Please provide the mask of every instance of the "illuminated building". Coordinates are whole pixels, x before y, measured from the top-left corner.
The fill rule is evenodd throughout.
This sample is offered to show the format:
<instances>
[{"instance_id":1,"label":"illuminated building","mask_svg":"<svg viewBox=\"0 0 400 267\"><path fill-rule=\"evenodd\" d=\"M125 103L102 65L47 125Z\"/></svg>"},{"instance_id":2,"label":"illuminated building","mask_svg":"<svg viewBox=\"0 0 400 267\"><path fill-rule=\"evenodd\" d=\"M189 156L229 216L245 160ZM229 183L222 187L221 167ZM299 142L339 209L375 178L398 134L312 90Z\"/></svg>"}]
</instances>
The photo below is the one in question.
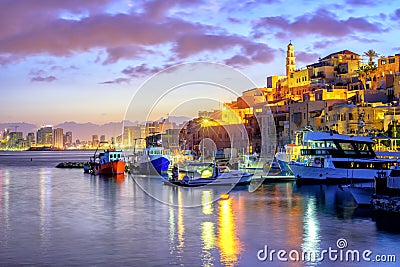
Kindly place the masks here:
<instances>
[{"instance_id":1,"label":"illuminated building","mask_svg":"<svg viewBox=\"0 0 400 267\"><path fill-rule=\"evenodd\" d=\"M92 144L93 146L97 146L99 142L99 140L98 135L92 135Z\"/></svg>"},{"instance_id":2,"label":"illuminated building","mask_svg":"<svg viewBox=\"0 0 400 267\"><path fill-rule=\"evenodd\" d=\"M291 42L290 42L287 47L286 62L286 76L289 77L296 69L296 65L294 53L294 48Z\"/></svg>"},{"instance_id":3,"label":"illuminated building","mask_svg":"<svg viewBox=\"0 0 400 267\"><path fill-rule=\"evenodd\" d=\"M27 142L27 146L30 147L36 144L35 140L35 136L34 133L28 133L26 137Z\"/></svg>"},{"instance_id":4,"label":"illuminated building","mask_svg":"<svg viewBox=\"0 0 400 267\"><path fill-rule=\"evenodd\" d=\"M53 147L56 148L60 149L64 147L64 137L63 130L62 128L58 128L53 130Z\"/></svg>"},{"instance_id":5,"label":"illuminated building","mask_svg":"<svg viewBox=\"0 0 400 267\"><path fill-rule=\"evenodd\" d=\"M71 146L73 142L72 133L73 132L69 131L67 133L66 131L64 142L65 146L67 147Z\"/></svg>"},{"instance_id":6,"label":"illuminated building","mask_svg":"<svg viewBox=\"0 0 400 267\"><path fill-rule=\"evenodd\" d=\"M38 146L51 146L53 143L53 130L52 126L42 126L37 132L36 138L37 136L37 140L36 142Z\"/></svg>"},{"instance_id":7,"label":"illuminated building","mask_svg":"<svg viewBox=\"0 0 400 267\"><path fill-rule=\"evenodd\" d=\"M125 149L133 149L131 148L140 149L145 147L144 135L143 137L142 135L142 131L141 126L124 126L123 135L123 144Z\"/></svg>"}]
</instances>

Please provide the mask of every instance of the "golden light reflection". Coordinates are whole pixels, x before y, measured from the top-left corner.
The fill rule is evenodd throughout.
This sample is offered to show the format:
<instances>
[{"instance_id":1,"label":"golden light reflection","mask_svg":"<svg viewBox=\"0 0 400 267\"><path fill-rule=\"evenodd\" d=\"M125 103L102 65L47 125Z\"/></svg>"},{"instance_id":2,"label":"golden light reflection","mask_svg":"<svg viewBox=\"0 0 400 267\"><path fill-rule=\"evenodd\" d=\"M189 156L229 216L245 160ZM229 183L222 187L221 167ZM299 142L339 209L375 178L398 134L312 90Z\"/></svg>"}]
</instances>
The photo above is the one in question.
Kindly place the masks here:
<instances>
[{"instance_id":1,"label":"golden light reflection","mask_svg":"<svg viewBox=\"0 0 400 267\"><path fill-rule=\"evenodd\" d=\"M178 243L177 247L180 252L183 252L184 242L184 232L185 232L183 216L183 205L182 194L181 190L178 190L178 216L177 220L178 226Z\"/></svg>"},{"instance_id":2,"label":"golden light reflection","mask_svg":"<svg viewBox=\"0 0 400 267\"><path fill-rule=\"evenodd\" d=\"M236 231L234 217L232 209L232 198L228 199L219 201L218 230L218 234L217 245L220 251L220 257L221 263L227 266L234 266L238 261L238 256L241 251L241 246L240 241L237 236Z\"/></svg>"},{"instance_id":3,"label":"golden light reflection","mask_svg":"<svg viewBox=\"0 0 400 267\"><path fill-rule=\"evenodd\" d=\"M201 204L202 202L202 210L203 214L208 215L212 214L213 212L213 208L212 201L213 195L212 191L206 190L207 191L202 191Z\"/></svg>"},{"instance_id":4,"label":"golden light reflection","mask_svg":"<svg viewBox=\"0 0 400 267\"><path fill-rule=\"evenodd\" d=\"M202 258L203 266L205 267L214 266L213 261L214 261L214 257L212 255L211 251L215 246L215 236L214 223L212 222L204 222L201 224L202 234L201 238L202 240Z\"/></svg>"}]
</instances>

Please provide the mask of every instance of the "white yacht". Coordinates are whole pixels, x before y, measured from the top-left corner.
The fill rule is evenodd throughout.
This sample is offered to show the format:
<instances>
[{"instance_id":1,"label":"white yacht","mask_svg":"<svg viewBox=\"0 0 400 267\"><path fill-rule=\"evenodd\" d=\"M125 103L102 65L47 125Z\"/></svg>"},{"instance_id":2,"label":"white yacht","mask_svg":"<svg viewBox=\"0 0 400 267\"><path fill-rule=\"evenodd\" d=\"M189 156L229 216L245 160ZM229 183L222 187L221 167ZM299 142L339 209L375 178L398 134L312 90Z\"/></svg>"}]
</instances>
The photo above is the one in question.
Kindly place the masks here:
<instances>
[{"instance_id":1,"label":"white yacht","mask_svg":"<svg viewBox=\"0 0 400 267\"><path fill-rule=\"evenodd\" d=\"M324 132L307 132L304 137L304 147L301 151L301 161L297 162L290 162L289 167L295 176L298 183L355 183L367 181L372 181L379 171L385 171L389 172L390 167L396 164L396 159L379 159L372 148L373 140L368 137L343 135Z\"/></svg>"}]
</instances>

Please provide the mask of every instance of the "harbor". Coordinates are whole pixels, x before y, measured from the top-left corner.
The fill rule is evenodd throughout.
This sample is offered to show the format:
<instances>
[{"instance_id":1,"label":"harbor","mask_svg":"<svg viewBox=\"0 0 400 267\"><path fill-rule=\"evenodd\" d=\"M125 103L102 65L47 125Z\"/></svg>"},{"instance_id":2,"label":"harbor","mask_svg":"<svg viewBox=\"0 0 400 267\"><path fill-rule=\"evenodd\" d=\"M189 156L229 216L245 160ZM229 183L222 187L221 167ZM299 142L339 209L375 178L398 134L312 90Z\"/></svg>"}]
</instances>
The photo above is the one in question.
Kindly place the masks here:
<instances>
[{"instance_id":1,"label":"harbor","mask_svg":"<svg viewBox=\"0 0 400 267\"><path fill-rule=\"evenodd\" d=\"M4 265L15 265L23 262L28 265L61 265L67 263L74 265L92 265L105 266L111 263L126 266L184 265L193 266L263 266L267 263L259 260L256 254L266 246L273 249L321 250L330 247L336 248L336 241L344 237L348 244L348 249L371 250L376 255L399 255L400 251L397 245L399 236L398 221L381 221L374 219L372 208L360 208L349 193L344 192L336 185L307 185L299 186L293 181L262 184L252 193L250 186L218 186L193 188L165 186L158 175L136 175L126 173L123 177L115 176L92 175L75 168L65 169L54 167L60 162L76 160L83 161L94 154L86 152L28 152L0 152L1 209L0 256ZM300 266L314 266L314 261L299 261ZM336 266L337 262L324 261L324 266ZM373 266L377 263L362 261L362 266ZM397 266L392 262L386 262L384 266ZM24 195L19 194L20 189L26 191ZM361 262L352 262L355 266Z\"/></svg>"}]
</instances>

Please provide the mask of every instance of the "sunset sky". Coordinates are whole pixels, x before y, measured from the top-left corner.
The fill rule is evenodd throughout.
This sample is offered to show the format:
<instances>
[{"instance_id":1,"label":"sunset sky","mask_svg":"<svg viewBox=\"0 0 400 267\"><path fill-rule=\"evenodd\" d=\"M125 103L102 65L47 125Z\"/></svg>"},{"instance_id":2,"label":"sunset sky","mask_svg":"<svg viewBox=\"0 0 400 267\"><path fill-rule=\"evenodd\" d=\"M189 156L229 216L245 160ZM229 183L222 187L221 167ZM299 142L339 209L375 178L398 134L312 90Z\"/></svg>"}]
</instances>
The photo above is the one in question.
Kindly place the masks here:
<instances>
[{"instance_id":1,"label":"sunset sky","mask_svg":"<svg viewBox=\"0 0 400 267\"><path fill-rule=\"evenodd\" d=\"M122 120L132 97L141 84L157 72L175 64L197 61L210 61L234 67L253 80L256 85L261 87L265 85L265 77L273 75L283 75L285 71L285 51L290 39L295 47L297 68L301 68L333 52L348 49L361 55L370 48L384 56L400 53L400 3L396 1L367 0L305 1L268 0L264 1L169 0L148 1L126 0L0 0L0 83L1 91L0 122L27 122L37 124L55 124L69 121L103 123ZM138 114L138 121L145 119L144 114Z\"/></svg>"}]
</instances>

